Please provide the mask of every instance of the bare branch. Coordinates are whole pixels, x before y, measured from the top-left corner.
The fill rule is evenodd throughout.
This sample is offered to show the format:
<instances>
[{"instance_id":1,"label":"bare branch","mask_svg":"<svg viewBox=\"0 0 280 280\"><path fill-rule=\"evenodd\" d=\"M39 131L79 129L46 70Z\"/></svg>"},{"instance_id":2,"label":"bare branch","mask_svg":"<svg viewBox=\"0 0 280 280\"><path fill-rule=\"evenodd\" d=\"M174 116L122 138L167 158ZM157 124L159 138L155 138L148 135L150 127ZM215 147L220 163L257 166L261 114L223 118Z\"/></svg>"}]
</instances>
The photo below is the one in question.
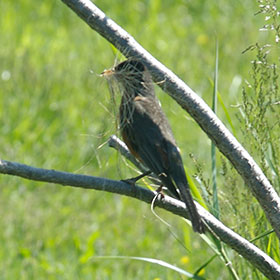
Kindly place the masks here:
<instances>
[{"instance_id":1,"label":"bare branch","mask_svg":"<svg viewBox=\"0 0 280 280\"><path fill-rule=\"evenodd\" d=\"M155 194L150 190L138 186L132 187L130 185L123 182L98 177L82 175L37 168L14 162L0 160L0 173L13 175L32 180L44 182L60 184L60 185L84 188L104 191L129 196L145 202L149 204L152 202ZM258 248L225 226L213 216L197 203L196 203L200 215L210 228L220 239L231 247L251 263L270 279L280 279L280 268L274 260L273 260ZM159 199L155 202L155 206L157 206L182 217L189 218L184 203L165 195L163 199Z\"/></svg>"},{"instance_id":2,"label":"bare branch","mask_svg":"<svg viewBox=\"0 0 280 280\"><path fill-rule=\"evenodd\" d=\"M138 161L135 158L129 151L124 142L121 141L117 136L113 135L112 135L108 141L109 147L113 147L114 148L122 154L120 155L122 155L134 164L139 170L143 172L143 173L148 171L149 170Z\"/></svg>"},{"instance_id":3,"label":"bare branch","mask_svg":"<svg viewBox=\"0 0 280 280\"><path fill-rule=\"evenodd\" d=\"M109 146L115 149L121 153L121 155L122 155L130 161L143 173L145 173L149 171L149 169L141 163L138 161L136 159L130 152L124 142L119 139L116 135L112 135L109 140L108 142ZM162 184L158 177L154 174L152 173L148 175L149 179L155 184L157 185L161 185Z\"/></svg>"},{"instance_id":4,"label":"bare branch","mask_svg":"<svg viewBox=\"0 0 280 280\"><path fill-rule=\"evenodd\" d=\"M151 71L154 81L156 82L190 114L211 139L222 153L229 159L259 202L278 237L280 240L280 199L276 192L270 183L254 160L217 117L204 101L189 87L173 73L146 51L135 39L108 17L89 0L61 0L66 4L89 25L89 26L114 45L127 57L138 57L144 62Z\"/></svg>"}]
</instances>

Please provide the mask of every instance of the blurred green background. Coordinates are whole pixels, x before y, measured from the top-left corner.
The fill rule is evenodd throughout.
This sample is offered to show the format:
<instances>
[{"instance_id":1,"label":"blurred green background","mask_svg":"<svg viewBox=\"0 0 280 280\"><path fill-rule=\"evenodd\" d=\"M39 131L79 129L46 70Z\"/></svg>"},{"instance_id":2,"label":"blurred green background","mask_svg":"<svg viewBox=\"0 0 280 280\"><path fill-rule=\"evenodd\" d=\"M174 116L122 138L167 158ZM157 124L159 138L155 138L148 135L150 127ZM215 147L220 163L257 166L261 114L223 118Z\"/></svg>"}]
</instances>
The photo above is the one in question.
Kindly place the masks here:
<instances>
[{"instance_id":1,"label":"blurred green background","mask_svg":"<svg viewBox=\"0 0 280 280\"><path fill-rule=\"evenodd\" d=\"M65 5L60 1L1 0L0 5L0 128L0 158L39 167L116 179L125 178L136 174L117 153L106 145L108 138L116 132L115 107L112 103L106 82L98 74L113 65L117 56L108 42L92 30ZM186 279L177 273L156 265L129 260L109 260L93 258L97 256L134 256L156 258L176 265L193 273L215 253L182 219L156 209L158 214L172 225L172 232L151 213L149 206L132 199L116 195L37 182L1 175L0 182L0 279ZM215 43L217 38L219 42L219 90L237 131L237 138L241 138L237 120L239 112L237 106L241 101L241 88L250 70L251 53L241 54L243 50L266 35L258 30L263 25L263 17L253 15L259 9L255 0L219 1L158 1L114 1L106 0L93 2L119 24L159 60L177 74L210 105L213 91L212 83L215 64ZM192 177L198 170L197 161L206 183L211 179L210 142L195 122L167 95L157 88L157 94L170 121L187 169ZM217 258L202 271L205 279L229 279L229 273L223 262ZM223 175L218 176L224 206L231 211L235 208L227 202L231 199L230 194L236 192L235 186L223 186ZM246 222L224 215L224 222L238 231ZM229 251L232 261L238 263L242 258ZM240 191L248 194L242 181L237 178ZM229 128L223 111L219 107L218 114ZM186 246L188 251L174 238L174 234ZM195 156L195 163L189 156L190 152ZM219 167L223 164L219 156L218 161Z\"/></svg>"}]
</instances>

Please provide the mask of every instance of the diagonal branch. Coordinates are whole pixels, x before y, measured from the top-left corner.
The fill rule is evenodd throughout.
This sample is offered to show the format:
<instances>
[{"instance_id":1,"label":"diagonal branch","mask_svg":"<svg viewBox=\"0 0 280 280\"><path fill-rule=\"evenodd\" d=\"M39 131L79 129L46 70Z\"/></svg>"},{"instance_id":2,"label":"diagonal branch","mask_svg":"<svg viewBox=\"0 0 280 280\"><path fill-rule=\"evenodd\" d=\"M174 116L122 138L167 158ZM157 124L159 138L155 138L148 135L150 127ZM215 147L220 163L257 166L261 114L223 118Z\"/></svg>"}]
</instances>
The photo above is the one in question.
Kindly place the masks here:
<instances>
[{"instance_id":1,"label":"diagonal branch","mask_svg":"<svg viewBox=\"0 0 280 280\"><path fill-rule=\"evenodd\" d=\"M182 106L195 120L211 139L222 153L229 159L235 168L242 177L249 188L260 204L279 239L280 239L280 199L276 192L260 168L249 154L227 129L203 100L189 87L173 73L158 61L139 44L135 39L108 17L89 0L61 0L67 5L89 25L93 29L115 46L127 57L138 57L144 62L151 71L154 81L159 83L164 90Z\"/></svg>"},{"instance_id":2,"label":"diagonal branch","mask_svg":"<svg viewBox=\"0 0 280 280\"><path fill-rule=\"evenodd\" d=\"M142 173L145 173L149 171L148 167L143 165L143 164L136 160L136 159L129 151L125 143L119 139L116 135L113 135L109 138L108 145L109 143L109 147L111 147L117 150L122 155L135 165ZM152 173L148 175L149 179L155 184L157 185L161 185L162 184L158 177L154 174Z\"/></svg>"},{"instance_id":3,"label":"diagonal branch","mask_svg":"<svg viewBox=\"0 0 280 280\"><path fill-rule=\"evenodd\" d=\"M149 190L138 186L132 187L130 185L120 181L111 180L103 178L69 173L32 167L19 163L0 160L0 173L12 175L32 180L44 182L54 183L62 185L110 192L128 196L142 201L151 204L155 194ZM219 221L202 207L198 203L197 205L199 213L209 227L220 239L231 247L251 263L270 279L280 279L280 268L275 261L258 248L228 228ZM164 198L156 200L155 206L162 208L177 215L188 218L188 214L184 203L165 195Z\"/></svg>"}]
</instances>

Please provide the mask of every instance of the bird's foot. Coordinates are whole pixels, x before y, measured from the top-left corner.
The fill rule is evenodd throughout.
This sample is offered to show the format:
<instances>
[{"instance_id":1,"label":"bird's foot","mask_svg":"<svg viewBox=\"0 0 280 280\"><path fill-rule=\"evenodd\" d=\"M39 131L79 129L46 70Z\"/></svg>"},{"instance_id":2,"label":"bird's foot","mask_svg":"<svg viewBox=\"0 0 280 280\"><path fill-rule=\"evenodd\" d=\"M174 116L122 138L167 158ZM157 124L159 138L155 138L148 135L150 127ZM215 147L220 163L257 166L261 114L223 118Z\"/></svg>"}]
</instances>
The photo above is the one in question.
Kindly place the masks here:
<instances>
[{"instance_id":1,"label":"bird's foot","mask_svg":"<svg viewBox=\"0 0 280 280\"><path fill-rule=\"evenodd\" d=\"M148 172L144 172L144 173L139 175L139 176L127 179L121 180L121 181L134 186L135 185L137 181L150 174L151 174L151 171L146 171Z\"/></svg>"},{"instance_id":2,"label":"bird's foot","mask_svg":"<svg viewBox=\"0 0 280 280\"><path fill-rule=\"evenodd\" d=\"M160 200L164 199L163 186L164 185L159 185L161 186L157 188L155 192L156 192L156 198L159 198Z\"/></svg>"}]
</instances>

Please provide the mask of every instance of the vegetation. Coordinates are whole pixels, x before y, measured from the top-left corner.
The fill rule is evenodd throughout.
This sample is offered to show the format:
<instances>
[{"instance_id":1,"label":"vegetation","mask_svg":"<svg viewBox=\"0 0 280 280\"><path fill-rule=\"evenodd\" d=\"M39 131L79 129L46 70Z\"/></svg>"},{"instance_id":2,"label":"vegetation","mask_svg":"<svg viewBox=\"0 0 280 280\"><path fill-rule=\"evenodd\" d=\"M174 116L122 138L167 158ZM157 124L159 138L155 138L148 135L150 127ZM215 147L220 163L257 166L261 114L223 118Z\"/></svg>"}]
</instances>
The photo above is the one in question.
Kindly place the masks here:
<instances>
[{"instance_id":1,"label":"vegetation","mask_svg":"<svg viewBox=\"0 0 280 280\"><path fill-rule=\"evenodd\" d=\"M2 44L0 51L0 95L1 158L41 167L116 179L129 177L136 174L117 153L106 145L109 136L116 132L115 117L116 106L112 102L106 83L98 74L113 64L117 54L107 42L90 29L60 1L51 0L34 4L28 0L10 1L0 1L0 36ZM38 183L1 175L0 194L0 274L3 279L177 279L186 277L164 267L131 259L97 258L101 256L133 256L159 259L193 273L209 261L199 274L207 279L229 279L231 275L226 264L227 258L241 279L265 279L262 275L229 248L223 248L226 258L218 258L212 248L181 219L159 210L155 211L172 226L171 230L152 214L148 206L125 197L99 192L62 188L56 185ZM126 2L126 9L117 1L96 1L99 7L135 37L143 46L184 80L211 105L212 101L216 37L219 43L219 80L217 114L254 157L279 193L279 162L280 158L279 135L278 43L280 26L278 22L279 8L273 9L276 1L191 1L135 1ZM260 207L226 159L217 152L216 167L220 218L227 225L254 243L280 263L279 244L274 234L267 233L270 227ZM212 202L211 143L192 119L169 97L157 88L157 94L170 121L189 174L201 189L206 201Z\"/></svg>"}]
</instances>

